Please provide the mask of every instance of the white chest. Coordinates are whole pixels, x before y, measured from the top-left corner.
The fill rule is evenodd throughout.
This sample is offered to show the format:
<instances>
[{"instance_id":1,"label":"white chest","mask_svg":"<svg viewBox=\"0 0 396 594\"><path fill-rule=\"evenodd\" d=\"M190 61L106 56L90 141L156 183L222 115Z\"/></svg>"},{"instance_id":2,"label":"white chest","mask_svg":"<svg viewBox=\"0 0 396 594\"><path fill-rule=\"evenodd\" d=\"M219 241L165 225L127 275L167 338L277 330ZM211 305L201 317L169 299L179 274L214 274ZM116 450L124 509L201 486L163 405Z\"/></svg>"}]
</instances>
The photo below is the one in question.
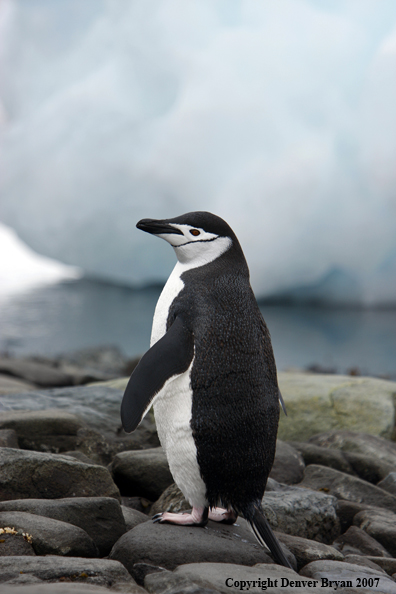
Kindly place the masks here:
<instances>
[{"instance_id":1,"label":"white chest","mask_svg":"<svg viewBox=\"0 0 396 594\"><path fill-rule=\"evenodd\" d=\"M166 332L166 325L169 311L171 304L184 287L184 284L180 277L183 271L183 267L178 261L162 291L157 303L153 319L152 330L150 344L152 347Z\"/></svg>"}]
</instances>

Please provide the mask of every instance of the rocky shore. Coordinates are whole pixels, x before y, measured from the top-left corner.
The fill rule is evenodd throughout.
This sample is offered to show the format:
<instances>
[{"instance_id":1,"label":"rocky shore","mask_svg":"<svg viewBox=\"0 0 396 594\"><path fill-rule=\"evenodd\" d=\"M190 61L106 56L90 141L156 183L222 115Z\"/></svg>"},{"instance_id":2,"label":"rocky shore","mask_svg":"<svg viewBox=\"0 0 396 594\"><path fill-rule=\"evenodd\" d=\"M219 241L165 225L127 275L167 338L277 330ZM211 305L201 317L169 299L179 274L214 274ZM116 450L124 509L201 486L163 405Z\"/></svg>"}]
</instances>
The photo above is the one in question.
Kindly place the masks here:
<instances>
[{"instance_id":1,"label":"rocky shore","mask_svg":"<svg viewBox=\"0 0 396 594\"><path fill-rule=\"evenodd\" d=\"M159 511L186 511L189 505L173 482L151 413L133 435L125 435L119 427L119 407L126 378L116 379L126 368L101 369L69 361L69 383L39 383L31 365L51 367L48 363L29 361L25 371L16 373L18 362L3 361L0 371L0 594L69 594L111 592L169 594L203 594L240 591L277 593L356 592L396 593L396 462L395 417L396 383L374 379L299 373L280 373L279 381L289 414L281 422L275 462L263 501L264 511L291 561L294 571L275 565L269 553L259 546L243 517L232 526L211 522L204 528L153 524L150 517ZM66 363L52 368L66 374ZM70 379L74 374L95 383ZM26 385L17 390L17 381Z\"/></svg>"}]
</instances>

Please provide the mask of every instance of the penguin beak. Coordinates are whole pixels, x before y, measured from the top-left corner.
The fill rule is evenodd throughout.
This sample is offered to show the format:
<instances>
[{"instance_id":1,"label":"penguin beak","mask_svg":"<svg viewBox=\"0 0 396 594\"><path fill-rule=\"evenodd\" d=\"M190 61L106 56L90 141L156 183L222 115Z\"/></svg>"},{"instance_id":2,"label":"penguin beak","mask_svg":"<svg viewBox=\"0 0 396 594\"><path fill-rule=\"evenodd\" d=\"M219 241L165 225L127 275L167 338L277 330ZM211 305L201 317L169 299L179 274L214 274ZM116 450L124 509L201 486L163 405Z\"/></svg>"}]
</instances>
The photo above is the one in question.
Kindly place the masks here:
<instances>
[{"instance_id":1,"label":"penguin beak","mask_svg":"<svg viewBox=\"0 0 396 594\"><path fill-rule=\"evenodd\" d=\"M178 234L183 235L182 231L172 226L164 220L142 219L137 223L136 227L139 229L154 235L169 234Z\"/></svg>"}]
</instances>

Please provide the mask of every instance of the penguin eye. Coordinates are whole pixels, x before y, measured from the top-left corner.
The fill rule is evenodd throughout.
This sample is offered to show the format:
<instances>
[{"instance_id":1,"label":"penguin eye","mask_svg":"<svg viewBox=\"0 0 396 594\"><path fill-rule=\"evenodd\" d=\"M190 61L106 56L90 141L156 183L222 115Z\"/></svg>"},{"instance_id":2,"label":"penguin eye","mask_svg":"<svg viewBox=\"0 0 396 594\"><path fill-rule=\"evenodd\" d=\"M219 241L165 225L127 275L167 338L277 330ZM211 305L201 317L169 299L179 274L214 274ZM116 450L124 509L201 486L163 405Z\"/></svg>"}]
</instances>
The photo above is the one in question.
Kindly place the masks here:
<instances>
[{"instance_id":1,"label":"penguin eye","mask_svg":"<svg viewBox=\"0 0 396 594\"><path fill-rule=\"evenodd\" d=\"M190 230L190 232L193 236L197 236L200 235L200 231L197 229L194 229Z\"/></svg>"}]
</instances>

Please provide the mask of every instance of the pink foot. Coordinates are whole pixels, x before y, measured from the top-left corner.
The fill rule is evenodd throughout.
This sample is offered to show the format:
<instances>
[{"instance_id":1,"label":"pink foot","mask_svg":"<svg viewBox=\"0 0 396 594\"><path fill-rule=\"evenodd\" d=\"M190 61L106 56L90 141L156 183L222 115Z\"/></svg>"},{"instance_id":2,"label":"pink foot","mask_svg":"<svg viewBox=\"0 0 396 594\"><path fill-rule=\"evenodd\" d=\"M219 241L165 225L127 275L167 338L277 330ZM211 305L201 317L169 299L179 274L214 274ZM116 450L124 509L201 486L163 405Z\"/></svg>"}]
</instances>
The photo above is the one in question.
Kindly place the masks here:
<instances>
[{"instance_id":1,"label":"pink foot","mask_svg":"<svg viewBox=\"0 0 396 594\"><path fill-rule=\"evenodd\" d=\"M191 513L187 513L179 514L167 512L162 512L155 515L152 517L154 523L170 523L179 525L198 526L206 526L208 519L208 508L197 508L193 507Z\"/></svg>"},{"instance_id":2,"label":"pink foot","mask_svg":"<svg viewBox=\"0 0 396 594\"><path fill-rule=\"evenodd\" d=\"M236 513L232 511L229 511L223 508L216 507L209 510L208 516L211 521L221 522L229 524L234 524L238 517Z\"/></svg>"}]
</instances>

